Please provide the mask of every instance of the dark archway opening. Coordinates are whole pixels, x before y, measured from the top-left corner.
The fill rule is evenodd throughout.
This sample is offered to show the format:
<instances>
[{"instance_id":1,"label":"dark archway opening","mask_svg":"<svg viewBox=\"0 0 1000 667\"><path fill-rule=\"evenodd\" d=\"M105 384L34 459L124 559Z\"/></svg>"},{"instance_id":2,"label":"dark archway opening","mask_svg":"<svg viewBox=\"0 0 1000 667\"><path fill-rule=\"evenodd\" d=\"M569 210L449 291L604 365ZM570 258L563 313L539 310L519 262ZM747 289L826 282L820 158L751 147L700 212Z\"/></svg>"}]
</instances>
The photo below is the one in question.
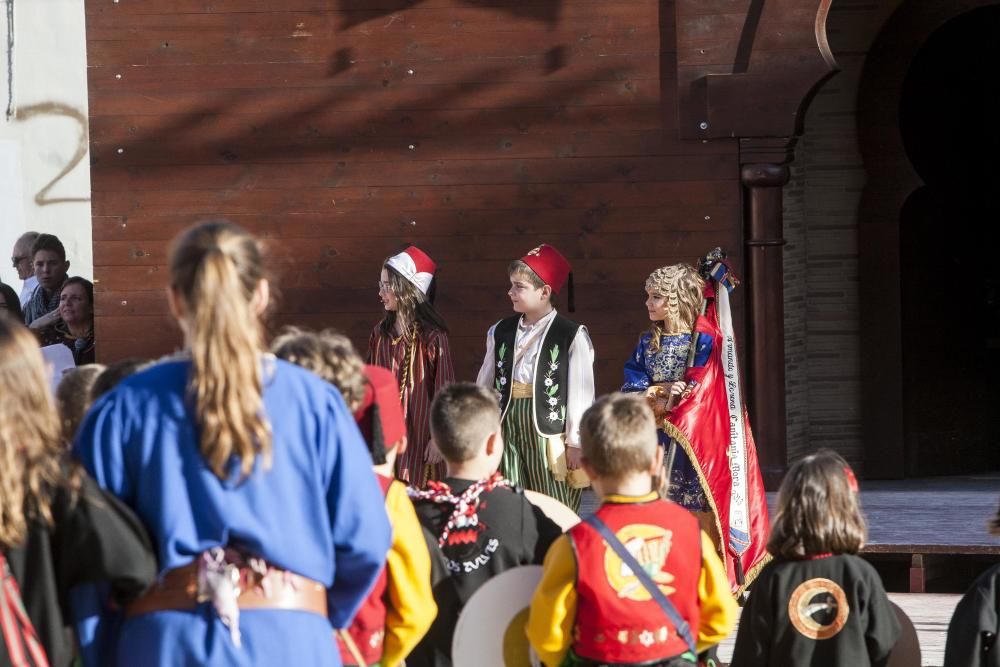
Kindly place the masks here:
<instances>
[{"instance_id":1,"label":"dark archway opening","mask_svg":"<svg viewBox=\"0 0 1000 667\"><path fill-rule=\"evenodd\" d=\"M900 213L900 263L905 474L909 476L973 473L1000 469L1000 269L996 252L1000 244L1000 61L1000 6L988 6L959 15L935 31L916 54L904 80L899 111L899 127L908 157L925 184L909 196Z\"/></svg>"}]
</instances>

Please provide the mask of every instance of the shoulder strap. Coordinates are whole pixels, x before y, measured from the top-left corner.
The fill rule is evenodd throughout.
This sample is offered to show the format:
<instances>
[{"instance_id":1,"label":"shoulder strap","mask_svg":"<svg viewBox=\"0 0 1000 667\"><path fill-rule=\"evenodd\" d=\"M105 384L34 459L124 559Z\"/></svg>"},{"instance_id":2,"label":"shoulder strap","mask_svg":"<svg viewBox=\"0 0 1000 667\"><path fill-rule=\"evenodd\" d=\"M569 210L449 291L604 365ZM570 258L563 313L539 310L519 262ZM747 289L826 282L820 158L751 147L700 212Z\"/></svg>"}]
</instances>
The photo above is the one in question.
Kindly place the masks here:
<instances>
[{"instance_id":1,"label":"shoulder strap","mask_svg":"<svg viewBox=\"0 0 1000 667\"><path fill-rule=\"evenodd\" d=\"M11 572L5 556L0 552L0 630L11 661L14 667L50 667L45 651L25 610L18 585Z\"/></svg>"},{"instance_id":2,"label":"shoulder strap","mask_svg":"<svg viewBox=\"0 0 1000 667\"><path fill-rule=\"evenodd\" d=\"M681 616L669 599L649 575L606 524L597 515L591 514L583 520L598 532L603 539L632 571L640 582L658 604L684 640L691 652L695 654L696 646L689 625Z\"/></svg>"}]
</instances>

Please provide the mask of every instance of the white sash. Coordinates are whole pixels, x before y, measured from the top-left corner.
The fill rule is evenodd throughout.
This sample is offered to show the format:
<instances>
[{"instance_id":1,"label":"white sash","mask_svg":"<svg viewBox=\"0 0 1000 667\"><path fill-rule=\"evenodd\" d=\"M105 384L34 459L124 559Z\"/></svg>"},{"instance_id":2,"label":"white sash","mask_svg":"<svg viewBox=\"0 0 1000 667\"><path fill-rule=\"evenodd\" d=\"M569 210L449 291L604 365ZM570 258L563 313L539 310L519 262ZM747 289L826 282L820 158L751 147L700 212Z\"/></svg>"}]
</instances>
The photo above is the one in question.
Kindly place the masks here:
<instances>
[{"instance_id":1,"label":"white sash","mask_svg":"<svg viewBox=\"0 0 1000 667\"><path fill-rule=\"evenodd\" d=\"M750 528L748 494L746 439L745 422L743 416L743 402L736 343L733 329L728 290L724 284L716 282L716 304L720 328L723 334L722 349L722 363L724 372L730 430L730 438L728 455L732 486L730 501L729 525L730 547L739 557L750 545Z\"/></svg>"}]
</instances>

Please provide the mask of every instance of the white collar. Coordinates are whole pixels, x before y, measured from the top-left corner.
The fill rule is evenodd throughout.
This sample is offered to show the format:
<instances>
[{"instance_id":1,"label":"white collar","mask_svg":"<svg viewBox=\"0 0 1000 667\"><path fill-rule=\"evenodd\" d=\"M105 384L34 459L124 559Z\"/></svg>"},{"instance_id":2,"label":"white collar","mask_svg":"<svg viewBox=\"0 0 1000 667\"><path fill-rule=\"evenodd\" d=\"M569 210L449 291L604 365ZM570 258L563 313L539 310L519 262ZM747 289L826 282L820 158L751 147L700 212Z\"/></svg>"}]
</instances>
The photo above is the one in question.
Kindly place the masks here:
<instances>
[{"instance_id":1,"label":"white collar","mask_svg":"<svg viewBox=\"0 0 1000 667\"><path fill-rule=\"evenodd\" d=\"M541 325L547 325L556 316L557 312L554 308L553 310L532 324L525 324L524 319L524 315L521 316L518 321L518 328L523 332L527 332L532 330Z\"/></svg>"}]
</instances>

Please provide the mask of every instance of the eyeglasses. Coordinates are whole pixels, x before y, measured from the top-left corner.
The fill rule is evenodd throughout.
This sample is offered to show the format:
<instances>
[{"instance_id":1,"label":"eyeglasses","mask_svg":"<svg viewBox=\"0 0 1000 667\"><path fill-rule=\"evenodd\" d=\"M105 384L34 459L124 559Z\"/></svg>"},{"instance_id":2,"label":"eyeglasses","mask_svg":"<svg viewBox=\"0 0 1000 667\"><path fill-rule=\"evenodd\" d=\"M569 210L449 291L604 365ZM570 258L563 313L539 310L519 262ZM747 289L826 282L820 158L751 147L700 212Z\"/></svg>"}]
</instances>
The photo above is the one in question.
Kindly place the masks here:
<instances>
[{"instance_id":1,"label":"eyeglasses","mask_svg":"<svg viewBox=\"0 0 1000 667\"><path fill-rule=\"evenodd\" d=\"M31 259L27 256L12 256L11 261L13 266L16 267L22 262L26 260Z\"/></svg>"}]
</instances>

